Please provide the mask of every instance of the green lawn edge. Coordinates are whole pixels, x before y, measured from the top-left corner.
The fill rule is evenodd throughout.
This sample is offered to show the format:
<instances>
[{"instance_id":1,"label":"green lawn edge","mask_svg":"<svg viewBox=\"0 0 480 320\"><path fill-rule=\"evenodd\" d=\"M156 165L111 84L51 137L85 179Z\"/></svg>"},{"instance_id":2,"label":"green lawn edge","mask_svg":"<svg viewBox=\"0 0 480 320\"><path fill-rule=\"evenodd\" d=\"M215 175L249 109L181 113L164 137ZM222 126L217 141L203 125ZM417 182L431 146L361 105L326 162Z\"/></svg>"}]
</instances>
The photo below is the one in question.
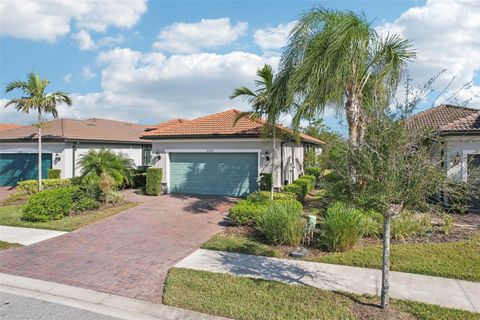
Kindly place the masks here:
<instances>
[{"instance_id":1,"label":"green lawn edge","mask_svg":"<svg viewBox=\"0 0 480 320\"><path fill-rule=\"evenodd\" d=\"M478 234L467 240L442 243L393 244L391 251L391 270L402 272L420 274L472 281L480 281L480 235ZM201 246L205 249L240 253L267 256L281 257L282 253L274 248L246 235L231 235L220 233L214 236ZM306 257L307 261L380 269L382 264L382 246L375 245L342 253L337 253L314 257Z\"/></svg>"},{"instance_id":2,"label":"green lawn edge","mask_svg":"<svg viewBox=\"0 0 480 320\"><path fill-rule=\"evenodd\" d=\"M366 297L328 291L306 286L285 284L283 283L217 273L178 268L171 268L166 279L163 300L163 304L184 308L214 315L244 320L263 319L359 319L358 310L374 303L378 303L379 297ZM418 319L461 320L480 320L480 314L410 301L397 300L391 299L391 305L392 319L401 314L411 315Z\"/></svg>"},{"instance_id":3,"label":"green lawn edge","mask_svg":"<svg viewBox=\"0 0 480 320\"><path fill-rule=\"evenodd\" d=\"M15 243L11 243L3 241L0 241L0 250L5 250L10 248L22 246L21 244Z\"/></svg>"},{"instance_id":4,"label":"green lawn edge","mask_svg":"<svg viewBox=\"0 0 480 320\"><path fill-rule=\"evenodd\" d=\"M63 219L44 222L30 222L21 220L23 205L18 205L0 206L0 225L17 227L32 228L44 229L60 231L72 231L119 213L136 206L138 203L129 202L127 203L123 203L117 206L96 210L91 212L87 212L82 214L64 217Z\"/></svg>"}]
</instances>

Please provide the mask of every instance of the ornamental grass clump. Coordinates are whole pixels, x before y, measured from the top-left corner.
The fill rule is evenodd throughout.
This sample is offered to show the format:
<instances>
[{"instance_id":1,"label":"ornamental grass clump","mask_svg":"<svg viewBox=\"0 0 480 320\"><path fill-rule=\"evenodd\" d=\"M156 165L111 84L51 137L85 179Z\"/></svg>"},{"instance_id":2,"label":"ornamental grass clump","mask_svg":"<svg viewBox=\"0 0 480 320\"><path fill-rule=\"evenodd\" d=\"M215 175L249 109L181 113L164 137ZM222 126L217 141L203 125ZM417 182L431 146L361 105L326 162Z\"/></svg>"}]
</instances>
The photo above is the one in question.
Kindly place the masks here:
<instances>
[{"instance_id":1,"label":"ornamental grass clump","mask_svg":"<svg viewBox=\"0 0 480 320\"><path fill-rule=\"evenodd\" d=\"M335 252L343 252L352 248L364 234L364 218L363 214L360 210L350 207L343 203L337 202L328 208L326 213L321 222L321 229L320 244L328 250Z\"/></svg>"},{"instance_id":2,"label":"ornamental grass clump","mask_svg":"<svg viewBox=\"0 0 480 320\"><path fill-rule=\"evenodd\" d=\"M297 200L286 200L279 202L274 202L269 205L265 213L260 218L258 222L258 229L262 232L269 243L274 244L283 244L293 246L297 246L301 242L302 236L302 219L301 215L302 211L302 206Z\"/></svg>"}]
</instances>

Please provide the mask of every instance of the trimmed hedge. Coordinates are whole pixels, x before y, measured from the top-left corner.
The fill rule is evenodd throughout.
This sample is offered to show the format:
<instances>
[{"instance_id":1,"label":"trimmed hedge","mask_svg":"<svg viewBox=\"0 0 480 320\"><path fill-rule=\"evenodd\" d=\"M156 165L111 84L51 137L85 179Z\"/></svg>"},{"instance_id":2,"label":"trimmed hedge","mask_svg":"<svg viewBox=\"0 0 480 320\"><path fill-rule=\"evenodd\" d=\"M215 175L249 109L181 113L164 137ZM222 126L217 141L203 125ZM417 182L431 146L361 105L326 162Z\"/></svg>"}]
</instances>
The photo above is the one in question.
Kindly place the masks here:
<instances>
[{"instance_id":1,"label":"trimmed hedge","mask_svg":"<svg viewBox=\"0 0 480 320\"><path fill-rule=\"evenodd\" d=\"M280 204L284 203L288 204L292 204L301 210L303 208L300 202L293 199L287 200L281 200L253 201L248 199L239 201L234 207L229 210L229 214L227 218L229 222L235 225L244 226L252 226L257 225L263 215L267 212L270 205L279 203Z\"/></svg>"},{"instance_id":2,"label":"trimmed hedge","mask_svg":"<svg viewBox=\"0 0 480 320\"><path fill-rule=\"evenodd\" d=\"M48 169L47 174L48 179L60 179L61 177L61 170L59 169Z\"/></svg>"},{"instance_id":3,"label":"trimmed hedge","mask_svg":"<svg viewBox=\"0 0 480 320\"><path fill-rule=\"evenodd\" d=\"M303 193L303 189L300 185L293 183L284 186L284 191L288 193L292 193L296 194L297 200L301 201L305 198L306 194Z\"/></svg>"},{"instance_id":4,"label":"trimmed hedge","mask_svg":"<svg viewBox=\"0 0 480 320\"><path fill-rule=\"evenodd\" d=\"M295 193L296 194L299 201L303 201L308 193L314 189L316 180L315 176L308 175L304 175L299 178L292 183L285 186L284 189L287 192Z\"/></svg>"},{"instance_id":5,"label":"trimmed hedge","mask_svg":"<svg viewBox=\"0 0 480 320\"><path fill-rule=\"evenodd\" d=\"M153 168L148 168L146 174L146 194L156 196L160 194L162 188L161 184L163 173L162 169L160 168L155 168L151 167Z\"/></svg>"},{"instance_id":6,"label":"trimmed hedge","mask_svg":"<svg viewBox=\"0 0 480 320\"><path fill-rule=\"evenodd\" d=\"M318 181L322 175L322 169L319 167L308 167L310 168L305 168L305 174L308 175L315 176L315 177L317 180Z\"/></svg>"},{"instance_id":7,"label":"trimmed hedge","mask_svg":"<svg viewBox=\"0 0 480 320\"><path fill-rule=\"evenodd\" d=\"M146 178L147 174L145 173L135 173L133 176L133 186L136 188L142 188L146 186Z\"/></svg>"},{"instance_id":8,"label":"trimmed hedge","mask_svg":"<svg viewBox=\"0 0 480 320\"><path fill-rule=\"evenodd\" d=\"M270 173L261 173L260 176L260 182L259 189L262 191L267 191L271 190L272 182L272 174Z\"/></svg>"},{"instance_id":9,"label":"trimmed hedge","mask_svg":"<svg viewBox=\"0 0 480 320\"><path fill-rule=\"evenodd\" d=\"M259 191L252 193L247 196L246 199L249 200L256 202L264 202L270 200L270 192L268 191ZM273 199L276 200L296 200L296 195L295 193L283 192L274 192L274 196Z\"/></svg>"},{"instance_id":10,"label":"trimmed hedge","mask_svg":"<svg viewBox=\"0 0 480 320\"><path fill-rule=\"evenodd\" d=\"M29 221L42 222L61 219L69 213L73 206L72 193L72 188L60 188L56 189L48 190L34 194L30 197L27 205L24 209L22 219Z\"/></svg>"},{"instance_id":11,"label":"trimmed hedge","mask_svg":"<svg viewBox=\"0 0 480 320\"><path fill-rule=\"evenodd\" d=\"M21 196L29 196L38 193L38 180L25 180L20 182L19 182L16 189L17 193ZM61 188L70 187L72 184L70 179L43 179L42 182L43 190L49 190Z\"/></svg>"}]
</instances>

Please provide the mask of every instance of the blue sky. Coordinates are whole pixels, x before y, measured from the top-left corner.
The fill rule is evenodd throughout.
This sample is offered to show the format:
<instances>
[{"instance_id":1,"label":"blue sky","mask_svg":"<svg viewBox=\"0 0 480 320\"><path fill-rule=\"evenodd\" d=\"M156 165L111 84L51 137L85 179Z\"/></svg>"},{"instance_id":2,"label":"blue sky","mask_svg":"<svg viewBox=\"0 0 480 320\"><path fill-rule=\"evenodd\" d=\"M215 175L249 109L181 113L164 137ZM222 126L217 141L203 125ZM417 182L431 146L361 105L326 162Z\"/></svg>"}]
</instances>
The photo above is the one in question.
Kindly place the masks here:
<instances>
[{"instance_id":1,"label":"blue sky","mask_svg":"<svg viewBox=\"0 0 480 320\"><path fill-rule=\"evenodd\" d=\"M289 30L300 14L314 6L322 5L327 8L363 12L378 30L396 32L412 40L419 50L419 57L410 67L410 72L418 86L442 69L447 69L437 81L436 87L438 92L454 78L453 83L438 101L442 102L468 81L473 81L473 85L455 96L459 101L470 100L469 106L480 108L480 39L480 2L474 0L456 1L437 0L423 1L168 1L122 1L112 2L90 1L3 1L0 5L0 71L0 83L4 85L11 80L22 79L32 70L51 81L50 89L70 92L75 99L72 108L61 108L61 115L74 118L99 117L153 123L176 117L190 118L231 108L248 109L243 101L229 101L228 96L234 88L241 85L252 86L256 68L266 62L276 65ZM33 117L18 114L12 109L1 111L0 122L32 123ZM328 112L324 115L329 125L338 130L344 130L332 113ZM15 95L2 93L0 97L2 104Z\"/></svg>"}]
</instances>

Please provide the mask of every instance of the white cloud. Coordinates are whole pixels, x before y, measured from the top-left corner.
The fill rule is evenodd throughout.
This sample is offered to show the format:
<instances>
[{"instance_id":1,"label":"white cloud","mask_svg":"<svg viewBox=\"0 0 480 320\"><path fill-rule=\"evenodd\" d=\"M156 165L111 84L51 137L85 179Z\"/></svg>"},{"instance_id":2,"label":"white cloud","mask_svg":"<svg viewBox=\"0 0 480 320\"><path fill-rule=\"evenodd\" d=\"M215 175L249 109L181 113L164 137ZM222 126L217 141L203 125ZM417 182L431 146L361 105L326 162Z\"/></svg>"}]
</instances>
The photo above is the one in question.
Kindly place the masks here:
<instances>
[{"instance_id":1,"label":"white cloud","mask_svg":"<svg viewBox=\"0 0 480 320\"><path fill-rule=\"evenodd\" d=\"M232 25L229 18L220 18L218 19L203 19L199 22L195 23L175 23L163 29L158 36L158 40L152 46L157 49L177 53L189 53L198 52L203 48L217 47L231 43L235 41L246 33L248 27L248 23L242 22Z\"/></svg>"},{"instance_id":2,"label":"white cloud","mask_svg":"<svg viewBox=\"0 0 480 320\"><path fill-rule=\"evenodd\" d=\"M72 79L72 75L73 74L70 73L66 74L63 78L64 82L69 83Z\"/></svg>"},{"instance_id":3,"label":"white cloud","mask_svg":"<svg viewBox=\"0 0 480 320\"><path fill-rule=\"evenodd\" d=\"M443 97L446 98L467 82L472 81L480 71L480 1L474 0L449 1L443 0L430 0L423 6L410 8L392 23L387 23L378 28L381 33L394 32L401 34L405 38L412 40L418 51L418 57L409 67L410 75L419 86L442 70L447 69L438 79L434 85L436 89L443 90L454 76L454 81ZM467 99L480 90L478 82L469 89L461 93L461 97ZM477 103L480 108L480 101L474 99L470 104ZM437 103L443 102L441 97Z\"/></svg>"},{"instance_id":4,"label":"white cloud","mask_svg":"<svg viewBox=\"0 0 480 320\"><path fill-rule=\"evenodd\" d=\"M129 28L136 24L140 17L146 10L146 0L114 1L71 1L53 0L43 1L24 0L20 1L0 1L0 14L2 18L0 21L0 34L14 37L42 41L53 42L70 32L73 24L80 30L103 32L110 26L125 28Z\"/></svg>"},{"instance_id":5,"label":"white cloud","mask_svg":"<svg viewBox=\"0 0 480 320\"><path fill-rule=\"evenodd\" d=\"M81 75L82 77L88 80L89 79L96 77L96 73L95 73L92 71L90 66L85 66L82 68Z\"/></svg>"},{"instance_id":6,"label":"white cloud","mask_svg":"<svg viewBox=\"0 0 480 320\"><path fill-rule=\"evenodd\" d=\"M125 40L124 36L120 34L113 36L108 36L100 38L97 42L93 40L89 33L84 30L80 30L79 32L75 33L72 37L79 47L80 50L85 51L95 50L104 47L110 47L119 44L123 43Z\"/></svg>"},{"instance_id":7,"label":"white cloud","mask_svg":"<svg viewBox=\"0 0 480 320\"><path fill-rule=\"evenodd\" d=\"M148 123L154 123L175 117L190 118L225 110L229 108L248 109L248 105L240 99L230 100L229 96L235 87L244 86L252 87L256 78L256 69L267 62L275 66L278 64L278 57L265 57L250 53L237 51L225 54L201 53L196 54L167 56L160 52L153 52L145 53L126 48L122 49L118 48L103 52L99 55L98 63L104 66L101 77L102 91L81 95L73 95L74 104L72 108L62 108L60 112L61 116L80 118L84 118L92 116L111 118Z\"/></svg>"},{"instance_id":8,"label":"white cloud","mask_svg":"<svg viewBox=\"0 0 480 320\"><path fill-rule=\"evenodd\" d=\"M92 50L96 47L95 43L91 37L89 33L84 30L80 30L80 31L76 33L72 36L73 38L77 43L80 49L80 50L85 51Z\"/></svg>"},{"instance_id":9,"label":"white cloud","mask_svg":"<svg viewBox=\"0 0 480 320\"><path fill-rule=\"evenodd\" d=\"M279 49L283 47L287 44L288 37L290 33L296 22L297 21L293 21L285 24L280 24L276 27L269 27L256 30L254 34L254 41L260 48L264 50L271 49Z\"/></svg>"}]
</instances>

